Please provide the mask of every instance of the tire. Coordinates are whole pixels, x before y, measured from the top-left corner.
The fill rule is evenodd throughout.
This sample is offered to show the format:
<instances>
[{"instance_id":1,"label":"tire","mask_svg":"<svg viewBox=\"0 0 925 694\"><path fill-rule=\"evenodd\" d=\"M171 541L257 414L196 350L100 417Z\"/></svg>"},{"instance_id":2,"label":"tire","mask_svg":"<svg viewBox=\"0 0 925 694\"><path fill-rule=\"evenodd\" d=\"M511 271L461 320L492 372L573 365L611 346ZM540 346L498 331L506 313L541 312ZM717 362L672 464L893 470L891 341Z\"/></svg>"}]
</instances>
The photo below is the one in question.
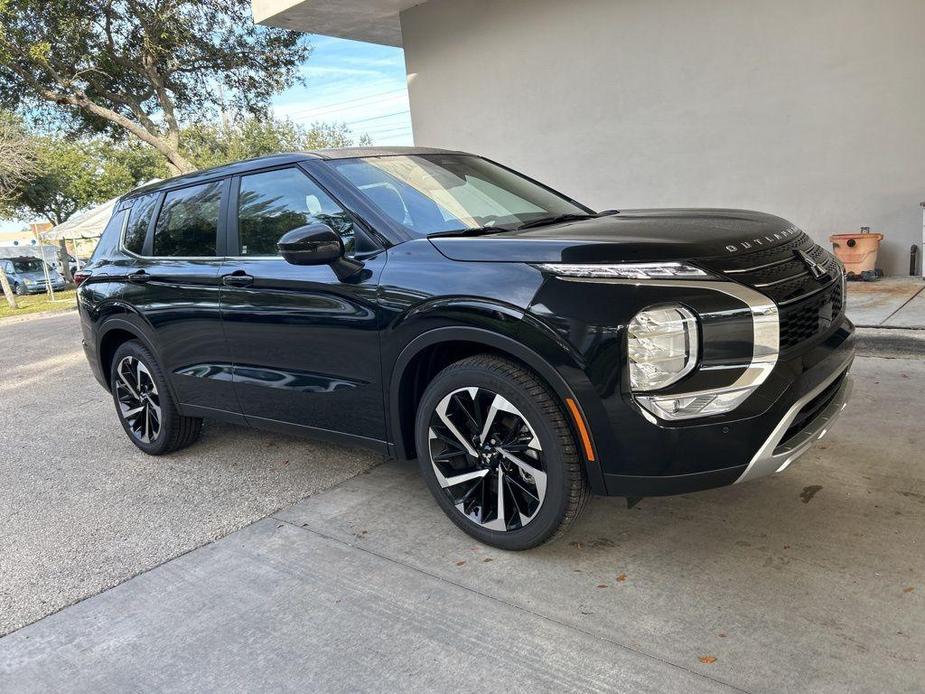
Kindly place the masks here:
<instances>
[{"instance_id":1,"label":"tire","mask_svg":"<svg viewBox=\"0 0 925 694\"><path fill-rule=\"evenodd\" d=\"M479 541L506 550L526 550L563 534L584 508L590 492L571 429L555 396L535 373L512 361L491 355L477 355L449 365L433 378L420 400L415 424L416 446L420 471L440 507L459 528ZM498 514L499 498L504 514Z\"/></svg>"},{"instance_id":2,"label":"tire","mask_svg":"<svg viewBox=\"0 0 925 694\"><path fill-rule=\"evenodd\" d=\"M163 455L189 446L198 438L201 431L202 419L180 415L161 368L157 361L146 347L136 340L130 340L119 346L114 355L110 371L110 384L117 415L129 439L141 450L150 455Z\"/></svg>"},{"instance_id":3,"label":"tire","mask_svg":"<svg viewBox=\"0 0 925 694\"><path fill-rule=\"evenodd\" d=\"M14 293L19 296L23 296L27 293L23 284L15 283L13 289Z\"/></svg>"}]
</instances>

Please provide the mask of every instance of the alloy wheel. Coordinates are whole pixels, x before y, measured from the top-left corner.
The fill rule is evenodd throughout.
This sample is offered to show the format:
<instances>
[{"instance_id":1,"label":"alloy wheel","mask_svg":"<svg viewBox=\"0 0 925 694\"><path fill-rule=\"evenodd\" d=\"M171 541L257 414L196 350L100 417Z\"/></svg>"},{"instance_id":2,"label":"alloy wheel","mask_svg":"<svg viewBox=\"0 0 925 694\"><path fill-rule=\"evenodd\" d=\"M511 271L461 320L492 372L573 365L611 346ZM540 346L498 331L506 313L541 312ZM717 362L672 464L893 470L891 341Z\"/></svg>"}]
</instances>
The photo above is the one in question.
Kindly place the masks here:
<instances>
[{"instance_id":1,"label":"alloy wheel","mask_svg":"<svg viewBox=\"0 0 925 694\"><path fill-rule=\"evenodd\" d=\"M120 414L127 424L132 436L144 443L150 443L156 440L160 433L162 417L158 390L149 370L140 360L132 356L126 356L119 363L116 369L117 378L115 384L116 393Z\"/></svg>"},{"instance_id":2,"label":"alloy wheel","mask_svg":"<svg viewBox=\"0 0 925 694\"><path fill-rule=\"evenodd\" d=\"M524 527L537 515L545 499L547 476L541 445L533 427L522 413L504 397L485 388L467 387L454 390L440 401L431 416L428 433L431 463L439 485L458 511L471 521L489 530L510 531Z\"/></svg>"}]
</instances>

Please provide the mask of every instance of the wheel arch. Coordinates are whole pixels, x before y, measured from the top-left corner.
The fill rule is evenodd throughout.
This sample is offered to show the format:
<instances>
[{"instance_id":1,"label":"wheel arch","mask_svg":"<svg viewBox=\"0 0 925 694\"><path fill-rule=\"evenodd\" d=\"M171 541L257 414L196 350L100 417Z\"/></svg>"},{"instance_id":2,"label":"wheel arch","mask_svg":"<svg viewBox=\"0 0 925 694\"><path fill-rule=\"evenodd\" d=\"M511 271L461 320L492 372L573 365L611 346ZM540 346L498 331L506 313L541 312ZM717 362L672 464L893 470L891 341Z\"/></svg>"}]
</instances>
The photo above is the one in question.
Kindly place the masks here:
<instances>
[{"instance_id":1,"label":"wheel arch","mask_svg":"<svg viewBox=\"0 0 925 694\"><path fill-rule=\"evenodd\" d=\"M121 344L133 339L141 342L157 359L159 353L153 341L137 323L130 318L131 314L119 314L104 321L99 332L97 354L100 370L106 381L105 386L109 389L109 376L113 357Z\"/></svg>"},{"instance_id":2,"label":"wheel arch","mask_svg":"<svg viewBox=\"0 0 925 694\"><path fill-rule=\"evenodd\" d=\"M446 366L474 354L490 353L516 361L535 372L552 390L562 407L577 442L592 490L596 493L605 493L600 466L589 459L581 440L574 414L566 404L569 399L574 403L585 427L588 421L572 386L547 359L515 339L481 328L463 326L434 328L418 336L406 345L396 360L387 384L390 437L395 457L408 460L415 458L414 427L417 404L427 385L436 373ZM591 451L596 452L593 436L589 433Z\"/></svg>"}]
</instances>

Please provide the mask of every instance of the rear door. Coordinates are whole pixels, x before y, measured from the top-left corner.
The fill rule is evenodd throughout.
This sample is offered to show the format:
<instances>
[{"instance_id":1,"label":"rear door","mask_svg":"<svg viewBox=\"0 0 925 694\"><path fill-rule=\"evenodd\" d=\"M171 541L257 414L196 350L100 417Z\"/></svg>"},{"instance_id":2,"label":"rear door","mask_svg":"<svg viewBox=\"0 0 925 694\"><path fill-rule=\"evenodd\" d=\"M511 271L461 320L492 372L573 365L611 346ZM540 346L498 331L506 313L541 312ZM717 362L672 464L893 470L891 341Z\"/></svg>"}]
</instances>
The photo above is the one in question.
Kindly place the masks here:
<instances>
[{"instance_id":1,"label":"rear door","mask_svg":"<svg viewBox=\"0 0 925 694\"><path fill-rule=\"evenodd\" d=\"M231 381L231 360L222 330L220 307L220 280L224 235L220 233L223 206L227 200L229 180L222 179L178 188L135 200L124 236L125 250L133 254L126 272L127 281L123 299L139 311L143 319L154 331L162 367L170 380L181 403L202 408L236 412L240 411Z\"/></svg>"},{"instance_id":2,"label":"rear door","mask_svg":"<svg viewBox=\"0 0 925 694\"><path fill-rule=\"evenodd\" d=\"M252 423L265 426L275 423L313 428L318 433L330 432L379 441L386 439L379 357L377 286L387 254L378 251L355 219L302 169L292 166L242 175L233 179L229 209L229 256L223 269L222 307L225 331L235 363L235 387L245 415ZM342 236L348 255L364 260L365 268L355 276L341 282L329 266L296 266L280 258L275 244L285 232L315 221L327 224Z\"/></svg>"}]
</instances>

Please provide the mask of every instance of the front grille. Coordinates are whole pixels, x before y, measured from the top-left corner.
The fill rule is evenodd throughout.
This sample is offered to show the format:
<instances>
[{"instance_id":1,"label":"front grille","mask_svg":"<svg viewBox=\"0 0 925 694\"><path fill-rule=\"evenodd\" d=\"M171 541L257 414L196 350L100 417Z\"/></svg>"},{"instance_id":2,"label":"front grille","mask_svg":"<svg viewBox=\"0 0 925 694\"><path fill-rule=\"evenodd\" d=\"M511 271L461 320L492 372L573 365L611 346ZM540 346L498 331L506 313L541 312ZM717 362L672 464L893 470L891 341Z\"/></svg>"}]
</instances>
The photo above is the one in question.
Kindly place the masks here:
<instances>
[{"instance_id":1,"label":"front grille","mask_svg":"<svg viewBox=\"0 0 925 694\"><path fill-rule=\"evenodd\" d=\"M803 233L795 238L775 247L706 262L709 268L764 294L777 303L780 317L780 348L782 352L795 350L827 330L843 315L844 305L843 286L840 267L835 258ZM795 251L802 251L828 272L829 276L820 280L814 277Z\"/></svg>"}]
</instances>

